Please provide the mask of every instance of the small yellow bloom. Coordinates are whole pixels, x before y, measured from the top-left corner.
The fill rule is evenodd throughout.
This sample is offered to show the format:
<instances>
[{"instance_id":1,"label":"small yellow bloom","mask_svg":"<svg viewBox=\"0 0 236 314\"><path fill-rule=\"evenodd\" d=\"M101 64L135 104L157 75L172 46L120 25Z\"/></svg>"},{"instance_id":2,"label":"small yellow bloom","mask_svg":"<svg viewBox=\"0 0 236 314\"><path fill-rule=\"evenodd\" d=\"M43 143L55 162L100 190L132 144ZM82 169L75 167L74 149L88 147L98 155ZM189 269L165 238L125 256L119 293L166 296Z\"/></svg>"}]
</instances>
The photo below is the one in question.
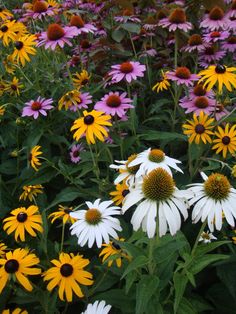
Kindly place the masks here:
<instances>
[{"instance_id":1,"label":"small yellow bloom","mask_svg":"<svg viewBox=\"0 0 236 314\"><path fill-rule=\"evenodd\" d=\"M116 187L116 191L113 191L109 193L113 198L112 199L115 204L118 205L122 204L123 201L125 197L129 192L129 188L124 180L121 184L117 184Z\"/></svg>"},{"instance_id":2,"label":"small yellow bloom","mask_svg":"<svg viewBox=\"0 0 236 314\"><path fill-rule=\"evenodd\" d=\"M70 222L72 225L76 220L76 219L71 217L70 214L73 210L73 207L67 207L60 205L59 206L58 210L52 213L48 216L48 218L52 218L51 223L58 219L62 219L63 224L67 224L65 223Z\"/></svg>"},{"instance_id":3,"label":"small yellow bloom","mask_svg":"<svg viewBox=\"0 0 236 314\"><path fill-rule=\"evenodd\" d=\"M17 242L20 237L20 241L24 242L25 240L25 232L29 233L32 237L36 237L37 235L35 231L36 230L40 232L41 234L43 231L42 222L42 218L40 214L39 215L39 210L37 206L33 205L32 205L27 208L23 207L17 208L13 210L10 212L11 216L4 219L3 222L3 230L7 232L7 234L11 234L11 233L15 232L15 239Z\"/></svg>"},{"instance_id":4,"label":"small yellow bloom","mask_svg":"<svg viewBox=\"0 0 236 314\"><path fill-rule=\"evenodd\" d=\"M30 185L26 186L23 186L23 193L20 195L19 200L26 200L27 198L32 202L34 198L35 197L39 194L43 193L43 186L41 185Z\"/></svg>"},{"instance_id":5,"label":"small yellow bloom","mask_svg":"<svg viewBox=\"0 0 236 314\"><path fill-rule=\"evenodd\" d=\"M0 242L0 257L1 259L4 255L5 256L7 248L7 246L2 242Z\"/></svg>"},{"instance_id":6,"label":"small yellow bloom","mask_svg":"<svg viewBox=\"0 0 236 314\"><path fill-rule=\"evenodd\" d=\"M14 76L11 82L6 82L5 85L4 91L8 92L11 95L19 96L20 94L20 88L21 90L24 86L19 81L19 79Z\"/></svg>"},{"instance_id":7,"label":"small yellow bloom","mask_svg":"<svg viewBox=\"0 0 236 314\"><path fill-rule=\"evenodd\" d=\"M3 116L5 113L5 107L6 106L2 105L0 107L0 116Z\"/></svg>"},{"instance_id":8,"label":"small yellow bloom","mask_svg":"<svg viewBox=\"0 0 236 314\"><path fill-rule=\"evenodd\" d=\"M164 90L168 90L168 89L170 85L170 84L167 78L166 73L168 72L164 73L162 69L161 71L162 79L159 80L161 81L159 81L153 86L152 90L155 91L156 88L156 92L159 93L159 92Z\"/></svg>"},{"instance_id":9,"label":"small yellow bloom","mask_svg":"<svg viewBox=\"0 0 236 314\"><path fill-rule=\"evenodd\" d=\"M80 93L79 90L73 90L66 93L66 94L61 97L58 103L58 109L61 110L64 106L66 111L68 108L74 105L75 106L76 106L80 103L81 103Z\"/></svg>"},{"instance_id":10,"label":"small yellow bloom","mask_svg":"<svg viewBox=\"0 0 236 314\"><path fill-rule=\"evenodd\" d=\"M24 310L21 309L21 308L17 308L13 310L8 309L4 310L3 310L2 314L28 314L28 311Z\"/></svg>"},{"instance_id":11,"label":"small yellow bloom","mask_svg":"<svg viewBox=\"0 0 236 314\"><path fill-rule=\"evenodd\" d=\"M215 126L211 124L215 121L214 120L213 118L209 118L203 111L201 111L199 117L194 113L193 116L193 120L187 120L188 124L183 124L183 128L186 129L182 132L190 137L188 138L190 145L194 140L196 144L198 144L202 141L205 145L207 142L211 143L212 141L211 137L209 136L215 134L210 130Z\"/></svg>"},{"instance_id":12,"label":"small yellow bloom","mask_svg":"<svg viewBox=\"0 0 236 314\"><path fill-rule=\"evenodd\" d=\"M41 147L42 146L36 145L38 146L34 146L31 150L29 158L30 163L32 167L35 171L38 171L38 168L37 167L41 166L42 163L39 160L38 156L42 154L42 151L40 151Z\"/></svg>"},{"instance_id":13,"label":"small yellow bloom","mask_svg":"<svg viewBox=\"0 0 236 314\"><path fill-rule=\"evenodd\" d=\"M76 72L74 75L73 82L76 87L81 87L87 85L91 77L91 73L90 76L86 70L84 70L80 73Z\"/></svg>"},{"instance_id":14,"label":"small yellow bloom","mask_svg":"<svg viewBox=\"0 0 236 314\"><path fill-rule=\"evenodd\" d=\"M20 64L25 67L26 61L29 62L30 62L29 54L30 55L34 55L36 54L36 50L37 49L33 48L37 44L35 35L28 34L23 36L18 38L18 39L15 43L15 50L13 51L12 56L13 60L16 60L18 64Z\"/></svg>"},{"instance_id":15,"label":"small yellow bloom","mask_svg":"<svg viewBox=\"0 0 236 314\"><path fill-rule=\"evenodd\" d=\"M236 153L236 132L235 127L236 129L236 124L234 125L230 128L229 123L227 123L224 130L222 127L218 126L218 132L215 132L217 139L212 140L214 141L212 142L216 144L212 147L212 149L216 149L216 154L222 152L223 156L223 158L226 158L227 153L234 154Z\"/></svg>"},{"instance_id":16,"label":"small yellow bloom","mask_svg":"<svg viewBox=\"0 0 236 314\"><path fill-rule=\"evenodd\" d=\"M0 12L0 19L3 20L3 21L13 17L13 15L9 10L5 9L2 8Z\"/></svg>"},{"instance_id":17,"label":"small yellow bloom","mask_svg":"<svg viewBox=\"0 0 236 314\"><path fill-rule=\"evenodd\" d=\"M236 178L236 165L234 165L231 172L232 176Z\"/></svg>"}]
</instances>

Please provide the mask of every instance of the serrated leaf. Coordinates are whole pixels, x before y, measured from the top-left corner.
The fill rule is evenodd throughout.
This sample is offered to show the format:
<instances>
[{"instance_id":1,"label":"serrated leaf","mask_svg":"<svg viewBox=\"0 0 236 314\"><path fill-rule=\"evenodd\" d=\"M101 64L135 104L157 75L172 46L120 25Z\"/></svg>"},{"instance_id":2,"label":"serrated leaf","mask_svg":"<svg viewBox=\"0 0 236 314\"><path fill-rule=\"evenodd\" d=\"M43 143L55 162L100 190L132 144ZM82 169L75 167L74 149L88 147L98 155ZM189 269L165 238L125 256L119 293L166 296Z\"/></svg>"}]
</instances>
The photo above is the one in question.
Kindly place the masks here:
<instances>
[{"instance_id":1,"label":"serrated leaf","mask_svg":"<svg viewBox=\"0 0 236 314\"><path fill-rule=\"evenodd\" d=\"M155 276L149 275L143 275L137 285L136 292L136 309L135 313L138 314L142 314L145 312L147 305L150 301L151 297L155 294L159 284L159 278Z\"/></svg>"},{"instance_id":2,"label":"serrated leaf","mask_svg":"<svg viewBox=\"0 0 236 314\"><path fill-rule=\"evenodd\" d=\"M205 244L203 244L199 245L195 251L194 255L197 256L201 256L209 252L210 252L219 247L222 245L229 243L231 243L231 241L216 241L218 242L213 242Z\"/></svg>"},{"instance_id":3,"label":"serrated leaf","mask_svg":"<svg viewBox=\"0 0 236 314\"><path fill-rule=\"evenodd\" d=\"M173 278L175 291L174 309L174 313L177 313L179 305L183 297L187 283L188 283L188 278L184 275L179 273L175 273Z\"/></svg>"},{"instance_id":4,"label":"serrated leaf","mask_svg":"<svg viewBox=\"0 0 236 314\"><path fill-rule=\"evenodd\" d=\"M196 274L200 272L201 270L205 268L210 264L214 262L226 259L230 258L229 257L228 255L220 254L206 254L206 255L195 258L188 269L188 271L195 275Z\"/></svg>"},{"instance_id":5,"label":"serrated leaf","mask_svg":"<svg viewBox=\"0 0 236 314\"><path fill-rule=\"evenodd\" d=\"M139 256L130 262L130 263L124 272L121 278L122 279L130 272L134 270L136 270L140 268L142 268L146 265L147 265L149 260L148 259L147 257L142 255L143 256Z\"/></svg>"}]
</instances>

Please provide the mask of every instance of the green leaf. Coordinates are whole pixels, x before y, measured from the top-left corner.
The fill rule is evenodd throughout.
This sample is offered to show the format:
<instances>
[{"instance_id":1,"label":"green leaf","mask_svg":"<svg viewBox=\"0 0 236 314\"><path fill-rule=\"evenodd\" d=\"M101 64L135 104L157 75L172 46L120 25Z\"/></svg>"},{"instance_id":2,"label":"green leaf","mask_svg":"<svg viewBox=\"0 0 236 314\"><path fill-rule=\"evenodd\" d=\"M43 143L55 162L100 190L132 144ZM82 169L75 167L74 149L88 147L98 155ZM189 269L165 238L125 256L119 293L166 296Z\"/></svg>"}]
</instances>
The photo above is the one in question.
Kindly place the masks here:
<instances>
[{"instance_id":1,"label":"green leaf","mask_svg":"<svg viewBox=\"0 0 236 314\"><path fill-rule=\"evenodd\" d=\"M139 34L141 29L140 25L133 23L124 23L126 24L122 24L121 26L123 29L128 31L129 32Z\"/></svg>"},{"instance_id":2,"label":"green leaf","mask_svg":"<svg viewBox=\"0 0 236 314\"><path fill-rule=\"evenodd\" d=\"M118 243L120 247L124 250L131 256L134 258L135 258L141 255L144 255L144 251L135 245L131 243L119 241L113 240Z\"/></svg>"},{"instance_id":3,"label":"green leaf","mask_svg":"<svg viewBox=\"0 0 236 314\"><path fill-rule=\"evenodd\" d=\"M141 255L136 258L132 260L124 272L121 278L122 279L130 272L137 269L141 268L146 265L147 265L149 260L148 259L146 256Z\"/></svg>"},{"instance_id":4,"label":"green leaf","mask_svg":"<svg viewBox=\"0 0 236 314\"><path fill-rule=\"evenodd\" d=\"M111 37L117 42L121 42L125 36L125 32L123 30L119 29L116 29L112 32Z\"/></svg>"},{"instance_id":5,"label":"green leaf","mask_svg":"<svg viewBox=\"0 0 236 314\"><path fill-rule=\"evenodd\" d=\"M169 132L153 131L150 130L148 133L142 133L139 137L144 139L147 140L165 140L172 141L177 140L186 141L188 140L186 136L185 135L173 132Z\"/></svg>"},{"instance_id":6,"label":"green leaf","mask_svg":"<svg viewBox=\"0 0 236 314\"><path fill-rule=\"evenodd\" d=\"M137 277L137 272L133 271L129 273L128 273L125 278L126 282L125 289L126 294L128 294L129 291Z\"/></svg>"},{"instance_id":7,"label":"green leaf","mask_svg":"<svg viewBox=\"0 0 236 314\"><path fill-rule=\"evenodd\" d=\"M155 276L149 275L143 275L137 285L136 294L136 309L135 313L137 314L141 314L145 312L147 305L150 301L151 297L155 294L159 284L159 278Z\"/></svg>"},{"instance_id":8,"label":"green leaf","mask_svg":"<svg viewBox=\"0 0 236 314\"><path fill-rule=\"evenodd\" d=\"M185 298L182 298L181 302L180 302L178 310L178 314L199 314L196 309L191 303L190 301Z\"/></svg>"},{"instance_id":9,"label":"green leaf","mask_svg":"<svg viewBox=\"0 0 236 314\"><path fill-rule=\"evenodd\" d=\"M194 254L196 256L201 256L207 253L212 251L218 247L225 244L230 243L232 242L230 241L224 240L226 241L220 241L204 244L199 245L196 250Z\"/></svg>"},{"instance_id":10,"label":"green leaf","mask_svg":"<svg viewBox=\"0 0 236 314\"><path fill-rule=\"evenodd\" d=\"M173 278L175 291L174 309L174 313L177 313L178 309L180 303L183 297L187 283L188 283L188 278L184 275L179 273L175 273ZM179 314L179 311L178 313Z\"/></svg>"},{"instance_id":11,"label":"green leaf","mask_svg":"<svg viewBox=\"0 0 236 314\"><path fill-rule=\"evenodd\" d=\"M47 210L60 203L65 202L71 202L80 196L84 195L82 194L78 188L74 187L68 187L64 189L58 194L57 195L53 201L47 208L46 210Z\"/></svg>"},{"instance_id":12,"label":"green leaf","mask_svg":"<svg viewBox=\"0 0 236 314\"><path fill-rule=\"evenodd\" d=\"M210 264L217 261L227 259L230 257L228 255L220 254L207 254L194 259L193 260L193 261L188 269L188 271L195 275L196 274L200 272L201 270L205 268Z\"/></svg>"}]
</instances>

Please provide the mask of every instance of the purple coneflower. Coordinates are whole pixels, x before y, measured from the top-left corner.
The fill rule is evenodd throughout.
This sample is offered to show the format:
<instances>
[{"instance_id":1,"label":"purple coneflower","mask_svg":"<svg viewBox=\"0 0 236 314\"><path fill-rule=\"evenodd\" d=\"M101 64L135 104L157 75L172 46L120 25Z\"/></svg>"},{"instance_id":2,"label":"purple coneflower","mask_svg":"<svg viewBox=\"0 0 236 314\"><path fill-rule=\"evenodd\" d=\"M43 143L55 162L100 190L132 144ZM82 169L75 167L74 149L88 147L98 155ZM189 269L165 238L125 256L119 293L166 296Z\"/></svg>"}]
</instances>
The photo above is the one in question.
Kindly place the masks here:
<instances>
[{"instance_id":1,"label":"purple coneflower","mask_svg":"<svg viewBox=\"0 0 236 314\"><path fill-rule=\"evenodd\" d=\"M122 15L116 16L114 18L115 21L121 23L125 23L129 22L140 23L141 21L135 14L134 16L134 11L131 9L125 9L122 11Z\"/></svg>"},{"instance_id":2,"label":"purple coneflower","mask_svg":"<svg viewBox=\"0 0 236 314\"><path fill-rule=\"evenodd\" d=\"M230 52L235 52L236 50L236 36L230 36L227 40L227 41L222 44L222 49L223 49Z\"/></svg>"},{"instance_id":3,"label":"purple coneflower","mask_svg":"<svg viewBox=\"0 0 236 314\"><path fill-rule=\"evenodd\" d=\"M138 76L139 77L143 77L144 75L144 73L142 72L146 71L146 67L145 65L141 65L139 62L129 61L125 62L121 63L123 64L114 65L111 67L112 69L109 73L109 74L115 82L119 82L124 79L129 83L133 80L136 80Z\"/></svg>"},{"instance_id":4,"label":"purple coneflower","mask_svg":"<svg viewBox=\"0 0 236 314\"><path fill-rule=\"evenodd\" d=\"M216 108L214 115L214 116L217 121L221 119L223 117L229 114L229 112L225 107L223 104L217 103Z\"/></svg>"},{"instance_id":5,"label":"purple coneflower","mask_svg":"<svg viewBox=\"0 0 236 314\"><path fill-rule=\"evenodd\" d=\"M214 31L203 35L203 40L208 43L214 43L219 41L224 40L229 37L229 32L227 31Z\"/></svg>"},{"instance_id":6,"label":"purple coneflower","mask_svg":"<svg viewBox=\"0 0 236 314\"><path fill-rule=\"evenodd\" d=\"M80 154L80 152L84 151L84 147L83 144L79 144L77 145L73 145L70 152L71 162L75 163L79 163L81 159Z\"/></svg>"},{"instance_id":7,"label":"purple coneflower","mask_svg":"<svg viewBox=\"0 0 236 314\"><path fill-rule=\"evenodd\" d=\"M210 47L206 47L205 50L199 53L199 61L205 63L216 63L224 57L226 53L227 52L222 50L218 52L215 46L208 46Z\"/></svg>"},{"instance_id":8,"label":"purple coneflower","mask_svg":"<svg viewBox=\"0 0 236 314\"><path fill-rule=\"evenodd\" d=\"M203 21L200 23L200 27L205 28L211 31L223 30L227 30L230 22L230 20L226 17L224 12L220 7L216 6L211 9L211 11L205 17Z\"/></svg>"},{"instance_id":9,"label":"purple coneflower","mask_svg":"<svg viewBox=\"0 0 236 314\"><path fill-rule=\"evenodd\" d=\"M77 29L74 27L63 27L58 24L54 23L49 25L47 30L46 32L42 32L39 37L39 42L37 46L40 46L45 45L45 49L51 48L52 50L56 50L56 46L60 46L62 49L66 43L67 44L72 47L72 43L68 40L78 35L77 34Z\"/></svg>"},{"instance_id":10,"label":"purple coneflower","mask_svg":"<svg viewBox=\"0 0 236 314\"><path fill-rule=\"evenodd\" d=\"M187 32L192 28L192 24L189 22L187 22L186 17L184 10L180 8L176 8L170 15L168 18L164 18L159 21L159 26L163 27L164 28L168 28L169 31L175 31L178 29L185 31L183 32Z\"/></svg>"},{"instance_id":11,"label":"purple coneflower","mask_svg":"<svg viewBox=\"0 0 236 314\"><path fill-rule=\"evenodd\" d=\"M77 35L79 35L83 33L94 33L97 29L96 27L89 23L85 23L81 17L82 16L73 15L70 20L70 26L72 27L76 27L77 31Z\"/></svg>"},{"instance_id":12,"label":"purple coneflower","mask_svg":"<svg viewBox=\"0 0 236 314\"><path fill-rule=\"evenodd\" d=\"M38 115L41 114L45 116L47 116L47 114L46 110L49 110L53 108L53 107L51 104L53 103L53 99L46 99L39 96L37 99L38 100L31 100L25 104L25 106L23 109L22 113L22 117L27 116L33 116L34 119L36 119L40 116Z\"/></svg>"},{"instance_id":13,"label":"purple coneflower","mask_svg":"<svg viewBox=\"0 0 236 314\"><path fill-rule=\"evenodd\" d=\"M199 96L194 99L190 100L185 97L181 99L179 104L182 108L186 109L185 114L191 113L192 112L199 116L201 111L208 115L213 112L215 111L215 107L216 101L205 96Z\"/></svg>"},{"instance_id":14,"label":"purple coneflower","mask_svg":"<svg viewBox=\"0 0 236 314\"><path fill-rule=\"evenodd\" d=\"M78 103L75 105L70 106L69 109L70 110L75 112L79 109L83 108L87 109L88 107L87 105L92 103L92 96L87 92L85 93L80 93L79 97L81 101L82 102Z\"/></svg>"},{"instance_id":15,"label":"purple coneflower","mask_svg":"<svg viewBox=\"0 0 236 314\"><path fill-rule=\"evenodd\" d=\"M196 84L194 87L189 89L189 93L188 97L183 97L188 100L190 99L192 100L198 97L203 96L210 98L214 98L215 96L214 92L212 90L208 91L203 86L203 84L199 83L201 84Z\"/></svg>"},{"instance_id":16,"label":"purple coneflower","mask_svg":"<svg viewBox=\"0 0 236 314\"><path fill-rule=\"evenodd\" d=\"M188 42L189 43L180 50L192 53L191 52L195 51L199 52L204 50L207 46L207 44L203 42L201 35L197 34L192 34L194 35L191 35L188 41Z\"/></svg>"},{"instance_id":17,"label":"purple coneflower","mask_svg":"<svg viewBox=\"0 0 236 314\"><path fill-rule=\"evenodd\" d=\"M25 14L23 14L23 18L41 19L46 16L51 16L55 14L54 9L55 8L50 7L46 1L37 0L30 9L27 9Z\"/></svg>"},{"instance_id":18,"label":"purple coneflower","mask_svg":"<svg viewBox=\"0 0 236 314\"><path fill-rule=\"evenodd\" d=\"M234 0L229 11L227 12L226 16L229 18L236 18L236 0Z\"/></svg>"},{"instance_id":19,"label":"purple coneflower","mask_svg":"<svg viewBox=\"0 0 236 314\"><path fill-rule=\"evenodd\" d=\"M102 111L113 116L117 115L118 117L122 118L126 115L126 111L129 109L134 107L135 106L131 105L132 101L130 98L126 98L127 93L118 94L120 93L118 92L109 92L109 94L107 94L100 100L102 101L97 102L94 107L95 110Z\"/></svg>"},{"instance_id":20,"label":"purple coneflower","mask_svg":"<svg viewBox=\"0 0 236 314\"><path fill-rule=\"evenodd\" d=\"M179 67L174 71L170 71L166 73L167 78L172 81L174 81L178 84L176 85L181 85L183 84L187 86L193 86L193 82L196 81L198 81L200 77L199 76L195 74L191 74L190 70L186 67Z\"/></svg>"}]
</instances>

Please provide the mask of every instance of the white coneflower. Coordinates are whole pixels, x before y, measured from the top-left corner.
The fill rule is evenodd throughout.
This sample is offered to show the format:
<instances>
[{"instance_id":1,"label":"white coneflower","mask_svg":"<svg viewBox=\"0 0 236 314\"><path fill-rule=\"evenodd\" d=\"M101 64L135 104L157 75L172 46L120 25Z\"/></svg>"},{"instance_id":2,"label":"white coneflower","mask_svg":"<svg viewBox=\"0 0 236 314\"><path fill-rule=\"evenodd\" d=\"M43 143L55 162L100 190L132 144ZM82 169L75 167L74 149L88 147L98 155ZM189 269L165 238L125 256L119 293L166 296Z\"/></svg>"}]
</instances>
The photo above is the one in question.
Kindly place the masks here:
<instances>
[{"instance_id":1,"label":"white coneflower","mask_svg":"<svg viewBox=\"0 0 236 314\"><path fill-rule=\"evenodd\" d=\"M106 305L106 304L104 300L100 301L96 301L92 304L93 303L88 304L87 309L83 312L80 314L108 314L111 308L111 305Z\"/></svg>"},{"instance_id":2,"label":"white coneflower","mask_svg":"<svg viewBox=\"0 0 236 314\"><path fill-rule=\"evenodd\" d=\"M133 205L138 204L138 205L132 217L131 222L135 231L139 229L141 225L144 231L147 232L149 238L154 237L157 227L156 225L158 220L158 225L159 235L162 236L167 233L168 227L172 236L181 228L181 213L185 220L188 216L188 204L186 198L191 197L192 192L186 190L182 191L178 190L172 177L165 169L158 168L151 171L148 175L144 176L143 181L136 184L135 188L131 189L129 194L125 197L122 209L123 213Z\"/></svg>"},{"instance_id":3,"label":"white coneflower","mask_svg":"<svg viewBox=\"0 0 236 314\"><path fill-rule=\"evenodd\" d=\"M183 172L177 165L177 164L182 162L181 161L171 158L165 155L165 154L162 150L158 149L153 149L149 148L141 153L137 155L137 156L134 160L129 163L129 166L132 167L140 165L140 167L136 173L136 177L139 177L148 173L157 168L162 168L166 170L172 176L172 172L170 168L172 168L178 171L183 173Z\"/></svg>"},{"instance_id":4,"label":"white coneflower","mask_svg":"<svg viewBox=\"0 0 236 314\"><path fill-rule=\"evenodd\" d=\"M88 247L91 248L95 241L99 249L105 241L106 245L109 243L109 235L113 238L117 238L118 236L116 231L121 231L122 229L120 223L118 219L113 217L113 215L120 215L120 208L116 206L109 207L114 201L106 201L100 202L100 199L97 199L94 203L86 202L88 209L86 210L79 210L75 212L70 213L71 217L78 219L71 227L71 234L78 236L78 244L83 247L88 241Z\"/></svg>"},{"instance_id":5,"label":"white coneflower","mask_svg":"<svg viewBox=\"0 0 236 314\"><path fill-rule=\"evenodd\" d=\"M222 226L222 218L224 213L226 220L231 226L235 226L234 218L236 218L236 210L235 206L236 202L236 190L232 188L226 176L219 173L212 173L208 178L204 173L200 173L205 181L204 183L200 183L192 184L188 190L193 192L196 196L189 198L189 204L194 205L192 215L192 219L195 224L201 219L202 223L207 219L209 229L212 233L214 230L214 224L217 230L221 230Z\"/></svg>"},{"instance_id":6,"label":"white coneflower","mask_svg":"<svg viewBox=\"0 0 236 314\"><path fill-rule=\"evenodd\" d=\"M207 243L209 243L213 240L217 240L217 239L213 234L208 231L206 232L202 232L202 233L199 239L199 242L202 242L206 244Z\"/></svg>"}]
</instances>

